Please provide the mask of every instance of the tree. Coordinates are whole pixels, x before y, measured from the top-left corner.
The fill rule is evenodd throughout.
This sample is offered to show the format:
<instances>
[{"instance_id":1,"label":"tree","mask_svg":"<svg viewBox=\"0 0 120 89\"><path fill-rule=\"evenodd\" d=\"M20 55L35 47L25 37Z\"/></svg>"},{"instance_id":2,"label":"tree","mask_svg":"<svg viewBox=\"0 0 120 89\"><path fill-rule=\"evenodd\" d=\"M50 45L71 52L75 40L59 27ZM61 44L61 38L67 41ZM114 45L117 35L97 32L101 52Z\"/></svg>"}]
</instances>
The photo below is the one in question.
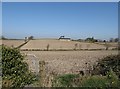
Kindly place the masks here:
<instances>
[{"instance_id":1,"label":"tree","mask_svg":"<svg viewBox=\"0 0 120 89\"><path fill-rule=\"evenodd\" d=\"M109 42L114 42L114 38L110 38Z\"/></svg>"},{"instance_id":2,"label":"tree","mask_svg":"<svg viewBox=\"0 0 120 89\"><path fill-rule=\"evenodd\" d=\"M27 42L28 40L28 38L26 36L24 41Z\"/></svg>"},{"instance_id":3,"label":"tree","mask_svg":"<svg viewBox=\"0 0 120 89\"><path fill-rule=\"evenodd\" d=\"M33 40L34 36L31 36L27 39L32 40Z\"/></svg>"},{"instance_id":4,"label":"tree","mask_svg":"<svg viewBox=\"0 0 120 89\"><path fill-rule=\"evenodd\" d=\"M90 38L86 38L85 41L92 42L96 42L96 39L95 41L94 37Z\"/></svg>"},{"instance_id":5,"label":"tree","mask_svg":"<svg viewBox=\"0 0 120 89\"><path fill-rule=\"evenodd\" d=\"M21 54L19 50L19 49L7 47L6 46L2 46L2 55L1 53L2 57L1 59L2 61L2 86L5 87L12 87L14 89L18 88L23 87L26 85L28 85L32 83L36 80L35 75L28 70L28 64L24 62L24 56L22 55Z\"/></svg>"},{"instance_id":6,"label":"tree","mask_svg":"<svg viewBox=\"0 0 120 89\"><path fill-rule=\"evenodd\" d=\"M3 36L1 36L2 41L3 40L7 40L7 38Z\"/></svg>"},{"instance_id":7,"label":"tree","mask_svg":"<svg viewBox=\"0 0 120 89\"><path fill-rule=\"evenodd\" d=\"M114 40L115 42L119 42L119 38L115 38Z\"/></svg>"},{"instance_id":8,"label":"tree","mask_svg":"<svg viewBox=\"0 0 120 89\"><path fill-rule=\"evenodd\" d=\"M103 40L103 42L106 42L106 40Z\"/></svg>"}]
</instances>

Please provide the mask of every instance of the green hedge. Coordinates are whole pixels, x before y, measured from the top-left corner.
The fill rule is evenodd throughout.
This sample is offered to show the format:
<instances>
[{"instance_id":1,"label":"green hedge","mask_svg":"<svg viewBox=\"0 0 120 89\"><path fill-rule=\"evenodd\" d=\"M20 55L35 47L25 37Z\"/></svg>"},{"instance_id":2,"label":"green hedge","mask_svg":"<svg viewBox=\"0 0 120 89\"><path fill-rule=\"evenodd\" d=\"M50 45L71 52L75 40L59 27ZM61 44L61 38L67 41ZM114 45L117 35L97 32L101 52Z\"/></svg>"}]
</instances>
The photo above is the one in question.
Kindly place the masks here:
<instances>
[{"instance_id":1,"label":"green hedge","mask_svg":"<svg viewBox=\"0 0 120 89\"><path fill-rule=\"evenodd\" d=\"M2 57L1 59L2 61L2 87L11 87L16 89L16 87L25 87L23 86L28 85L30 84L37 79L35 77L28 69L28 67L27 63L23 62L24 60L24 56L22 55L21 54L19 50L19 49L7 47L6 46L2 46L2 55L1 53Z\"/></svg>"}]
</instances>

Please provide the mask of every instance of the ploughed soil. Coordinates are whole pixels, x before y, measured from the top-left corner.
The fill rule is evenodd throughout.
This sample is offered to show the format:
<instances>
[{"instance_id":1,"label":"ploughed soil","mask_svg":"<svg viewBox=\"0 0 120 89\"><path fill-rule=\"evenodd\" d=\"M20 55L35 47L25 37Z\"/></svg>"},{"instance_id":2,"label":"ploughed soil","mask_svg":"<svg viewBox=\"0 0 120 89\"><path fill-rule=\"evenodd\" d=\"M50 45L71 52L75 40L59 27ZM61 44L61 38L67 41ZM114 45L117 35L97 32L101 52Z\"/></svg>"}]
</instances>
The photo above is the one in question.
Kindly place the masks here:
<instances>
[{"instance_id":1,"label":"ploughed soil","mask_svg":"<svg viewBox=\"0 0 120 89\"><path fill-rule=\"evenodd\" d=\"M118 54L118 51L112 51L108 50L110 51L100 50L102 51L22 51L22 53L24 53L28 55L26 58L29 65L32 71L37 72L38 74L39 70L39 63L37 62L41 61L45 61L46 72L49 74L49 73L62 74L73 73L77 73L82 70L85 71L83 70L91 69L93 65L94 64L99 60L104 57L110 55Z\"/></svg>"}]
</instances>

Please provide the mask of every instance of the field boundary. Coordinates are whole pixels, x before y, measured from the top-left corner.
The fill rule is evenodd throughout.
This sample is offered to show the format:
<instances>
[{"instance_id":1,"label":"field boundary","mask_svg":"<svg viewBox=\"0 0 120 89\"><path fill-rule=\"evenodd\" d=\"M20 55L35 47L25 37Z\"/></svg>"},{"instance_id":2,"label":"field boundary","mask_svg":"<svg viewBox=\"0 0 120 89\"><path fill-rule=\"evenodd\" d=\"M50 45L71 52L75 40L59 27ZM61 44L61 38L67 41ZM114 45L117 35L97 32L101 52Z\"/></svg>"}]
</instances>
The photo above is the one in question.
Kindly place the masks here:
<instances>
[{"instance_id":1,"label":"field boundary","mask_svg":"<svg viewBox=\"0 0 120 89\"><path fill-rule=\"evenodd\" d=\"M44 49L19 49L22 51L94 51L105 50L107 49L75 49L77 50L69 49L48 49L50 50ZM111 50L119 50L117 49L108 49Z\"/></svg>"},{"instance_id":2,"label":"field boundary","mask_svg":"<svg viewBox=\"0 0 120 89\"><path fill-rule=\"evenodd\" d=\"M29 42L30 41L27 41L23 43L17 47L15 48L20 48Z\"/></svg>"}]
</instances>

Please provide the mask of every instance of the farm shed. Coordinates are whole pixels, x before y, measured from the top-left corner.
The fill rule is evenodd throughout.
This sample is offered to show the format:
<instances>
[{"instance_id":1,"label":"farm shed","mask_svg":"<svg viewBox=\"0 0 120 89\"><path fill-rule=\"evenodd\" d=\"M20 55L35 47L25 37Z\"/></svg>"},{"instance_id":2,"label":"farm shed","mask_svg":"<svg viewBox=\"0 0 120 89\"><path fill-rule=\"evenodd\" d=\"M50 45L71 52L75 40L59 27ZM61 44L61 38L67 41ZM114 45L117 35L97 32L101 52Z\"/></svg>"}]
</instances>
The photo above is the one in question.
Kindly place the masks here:
<instances>
[{"instance_id":1,"label":"farm shed","mask_svg":"<svg viewBox=\"0 0 120 89\"><path fill-rule=\"evenodd\" d=\"M70 38L66 38L63 36L62 36L58 39L61 41L71 41L71 39Z\"/></svg>"}]
</instances>

